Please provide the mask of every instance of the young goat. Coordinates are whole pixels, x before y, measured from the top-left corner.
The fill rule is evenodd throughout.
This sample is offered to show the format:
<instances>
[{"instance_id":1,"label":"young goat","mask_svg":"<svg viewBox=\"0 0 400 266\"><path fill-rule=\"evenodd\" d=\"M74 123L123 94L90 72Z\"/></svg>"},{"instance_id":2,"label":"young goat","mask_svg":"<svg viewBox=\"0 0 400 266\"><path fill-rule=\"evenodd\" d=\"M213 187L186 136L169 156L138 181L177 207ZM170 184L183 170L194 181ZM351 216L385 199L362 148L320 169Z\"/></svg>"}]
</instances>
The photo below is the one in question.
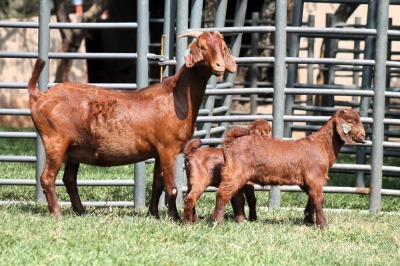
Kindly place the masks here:
<instances>
[{"instance_id":1,"label":"young goat","mask_svg":"<svg viewBox=\"0 0 400 266\"><path fill-rule=\"evenodd\" d=\"M218 187L221 180L221 168L224 163L222 148L206 147L199 148L202 143L200 139L194 139L187 143L184 149L185 165L187 177L188 189L184 202L184 211L183 218L185 222L197 222L199 219L195 210L195 206L198 200L208 186ZM245 218L244 209L243 192L245 194L247 202L249 206L249 220L254 222L257 218L256 211L256 200L254 192L254 185L251 183L246 183L243 187L242 191L240 191L238 197L233 198L232 202L235 218L238 221L243 221ZM267 121L258 119L250 124L246 133L270 137L271 127Z\"/></svg>"},{"instance_id":2,"label":"young goat","mask_svg":"<svg viewBox=\"0 0 400 266\"><path fill-rule=\"evenodd\" d=\"M76 180L79 163L101 166L114 166L134 163L155 157L154 175L149 213L159 218L158 203L164 184L168 199L169 214L175 221L179 219L176 204L177 189L174 177L175 158L192 135L199 109L204 97L207 82L212 75L221 76L225 71L236 72L236 63L222 37L218 32L210 33L192 32L181 36L191 36L198 39L190 44L185 56L185 64L175 75L149 87L135 91L125 91L106 89L86 84L67 82L53 86L45 93L40 92L36 86L37 81L45 63L41 58L37 60L28 87L30 97L29 102L33 122L43 142L46 155L45 167L40 180L51 214L56 215L60 213L54 189L55 180L62 163L65 162L65 171L63 180L71 201L73 210L78 214L83 214L84 210L78 193Z\"/></svg>"},{"instance_id":3,"label":"young goat","mask_svg":"<svg viewBox=\"0 0 400 266\"><path fill-rule=\"evenodd\" d=\"M228 131L223 144L225 163L222 169L222 179L218 190L215 210L211 220L219 222L223 219L225 206L228 202L246 182L250 181L263 185L299 185L302 190L306 192L309 198L305 210L305 223L309 225L314 224L314 214L316 214L316 224L322 229L327 225L323 212L323 187L329 178L328 171L335 161L342 146L346 143L364 143L365 131L357 112L350 110L339 110L320 129L308 137L296 140L284 140L255 135L243 135L242 131L235 129Z\"/></svg>"}]
</instances>

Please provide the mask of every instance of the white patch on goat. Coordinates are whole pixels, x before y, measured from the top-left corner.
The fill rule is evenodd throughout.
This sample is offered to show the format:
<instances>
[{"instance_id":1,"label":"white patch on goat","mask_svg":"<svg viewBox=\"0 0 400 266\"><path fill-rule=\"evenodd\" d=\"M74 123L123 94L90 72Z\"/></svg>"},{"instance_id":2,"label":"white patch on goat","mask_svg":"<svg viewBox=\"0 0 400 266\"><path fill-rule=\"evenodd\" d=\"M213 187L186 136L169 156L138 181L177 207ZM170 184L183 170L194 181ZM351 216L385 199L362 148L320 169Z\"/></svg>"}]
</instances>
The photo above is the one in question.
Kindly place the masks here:
<instances>
[{"instance_id":1,"label":"white patch on goat","mask_svg":"<svg viewBox=\"0 0 400 266\"><path fill-rule=\"evenodd\" d=\"M185 57L188 56L191 50L190 48L184 51L184 55Z\"/></svg>"},{"instance_id":2,"label":"white patch on goat","mask_svg":"<svg viewBox=\"0 0 400 266\"><path fill-rule=\"evenodd\" d=\"M345 134L348 134L351 130L351 126L350 126L346 124L342 124L342 127Z\"/></svg>"}]
</instances>

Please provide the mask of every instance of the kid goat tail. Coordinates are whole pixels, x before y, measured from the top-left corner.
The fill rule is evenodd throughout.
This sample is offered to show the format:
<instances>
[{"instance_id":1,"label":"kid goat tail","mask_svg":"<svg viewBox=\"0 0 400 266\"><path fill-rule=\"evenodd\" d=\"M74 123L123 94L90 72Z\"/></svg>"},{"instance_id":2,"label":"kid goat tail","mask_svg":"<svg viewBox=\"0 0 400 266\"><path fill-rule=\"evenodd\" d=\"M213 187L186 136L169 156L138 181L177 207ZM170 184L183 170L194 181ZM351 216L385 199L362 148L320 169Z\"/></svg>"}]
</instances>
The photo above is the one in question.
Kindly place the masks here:
<instances>
[{"instance_id":1,"label":"kid goat tail","mask_svg":"<svg viewBox=\"0 0 400 266\"><path fill-rule=\"evenodd\" d=\"M250 135L251 133L248 129L240 127L232 127L232 128L228 130L225 136L225 138L223 142L225 144L231 143L234 139L244 136Z\"/></svg>"},{"instance_id":2,"label":"kid goat tail","mask_svg":"<svg viewBox=\"0 0 400 266\"><path fill-rule=\"evenodd\" d=\"M189 141L184 148L183 151L184 156L186 157L188 156L202 145L202 141L199 139L194 139L190 141Z\"/></svg>"},{"instance_id":3,"label":"kid goat tail","mask_svg":"<svg viewBox=\"0 0 400 266\"><path fill-rule=\"evenodd\" d=\"M42 94L38 88L37 85L38 80L41 73L45 65L45 61L43 59L39 58L38 58L36 62L30 79L28 83L29 100L29 104L30 106L38 100Z\"/></svg>"}]
</instances>

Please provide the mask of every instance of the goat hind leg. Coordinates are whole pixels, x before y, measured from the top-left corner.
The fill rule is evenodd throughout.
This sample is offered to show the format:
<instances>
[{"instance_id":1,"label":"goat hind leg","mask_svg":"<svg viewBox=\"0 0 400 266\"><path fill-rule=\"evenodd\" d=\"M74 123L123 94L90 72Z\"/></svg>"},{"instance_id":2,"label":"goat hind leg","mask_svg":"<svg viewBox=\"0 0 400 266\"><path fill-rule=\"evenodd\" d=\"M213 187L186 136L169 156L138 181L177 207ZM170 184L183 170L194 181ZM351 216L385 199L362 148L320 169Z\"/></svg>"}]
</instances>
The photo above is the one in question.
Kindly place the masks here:
<instances>
[{"instance_id":1,"label":"goat hind leg","mask_svg":"<svg viewBox=\"0 0 400 266\"><path fill-rule=\"evenodd\" d=\"M77 185L77 173L79 168L79 164L75 163L67 162L65 165L64 173L63 178L63 182L66 188L66 190L70 198L71 204L74 211L77 215L82 215L86 212L81 202L81 200L79 196Z\"/></svg>"},{"instance_id":2,"label":"goat hind leg","mask_svg":"<svg viewBox=\"0 0 400 266\"><path fill-rule=\"evenodd\" d=\"M231 198L231 202L233 210L234 215L234 219L238 222L242 222L247 219L246 218L244 209L245 205L245 201L243 193L243 192L242 188L235 196Z\"/></svg>"},{"instance_id":3,"label":"goat hind leg","mask_svg":"<svg viewBox=\"0 0 400 266\"><path fill-rule=\"evenodd\" d=\"M228 202L239 190L245 184L247 180L242 180L239 175L234 175L230 174L230 178L225 180L224 180L223 176L218 191L217 189L216 202L214 212L211 218L213 222L220 222L223 220L225 211L225 207Z\"/></svg>"},{"instance_id":4,"label":"goat hind leg","mask_svg":"<svg viewBox=\"0 0 400 266\"><path fill-rule=\"evenodd\" d=\"M314 204L313 203L310 197L308 197L308 199L306 207L304 213L305 217L304 218L304 222L307 226L311 226L315 224L314 218L315 212Z\"/></svg>"},{"instance_id":5,"label":"goat hind leg","mask_svg":"<svg viewBox=\"0 0 400 266\"><path fill-rule=\"evenodd\" d=\"M55 182L57 175L59 171L64 158L65 152L68 146L68 142L64 139L60 138L56 139L43 138L44 145L46 154L46 160L44 169L42 174L40 178L41 185L48 204L48 209L52 215L60 215L60 210L55 193ZM59 143L59 145L47 145L46 146L47 142L54 143Z\"/></svg>"},{"instance_id":6,"label":"goat hind leg","mask_svg":"<svg viewBox=\"0 0 400 266\"><path fill-rule=\"evenodd\" d=\"M187 195L184 200L184 212L183 217L185 222L198 222L199 220L198 216L197 216L195 208L196 204L203 193L210 184L210 180L202 178L201 176L196 175L196 173L192 173L191 180L188 181L188 191ZM189 183L193 182L193 184Z\"/></svg>"},{"instance_id":7,"label":"goat hind leg","mask_svg":"<svg viewBox=\"0 0 400 266\"><path fill-rule=\"evenodd\" d=\"M255 192L254 185L246 184L244 187L244 191L248 206L249 206L249 221L255 221L257 220L256 203L257 201L255 196Z\"/></svg>"}]
</instances>

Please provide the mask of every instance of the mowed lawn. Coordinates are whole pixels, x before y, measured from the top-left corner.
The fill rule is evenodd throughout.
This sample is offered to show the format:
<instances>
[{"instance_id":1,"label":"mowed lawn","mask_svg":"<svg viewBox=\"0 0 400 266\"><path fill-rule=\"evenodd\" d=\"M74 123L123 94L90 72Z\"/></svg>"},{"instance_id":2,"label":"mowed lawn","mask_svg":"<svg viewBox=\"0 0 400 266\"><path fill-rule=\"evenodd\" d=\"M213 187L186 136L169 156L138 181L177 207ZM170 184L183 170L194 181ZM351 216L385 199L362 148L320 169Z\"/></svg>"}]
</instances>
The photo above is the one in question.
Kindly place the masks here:
<instances>
[{"instance_id":1,"label":"mowed lawn","mask_svg":"<svg viewBox=\"0 0 400 266\"><path fill-rule=\"evenodd\" d=\"M86 216L80 217L74 215L70 207L62 207L62 216L50 217L45 204L21 204L0 206L0 265L400 265L400 197L382 197L382 211L378 214L369 214L368 209L368 196L360 195L325 194L325 204L328 227L324 230L303 225L303 209L306 203L306 195L302 193L282 193L281 210L267 211L268 192L257 192L258 206L258 221L237 224L232 218L232 208L227 206L226 220L220 224L213 224L210 220L215 201L215 193L206 193L200 200L196 209L203 219L197 224L191 225L174 222L168 218L166 208L161 209L161 219L157 220L147 215L147 209L137 210L130 208L98 208L88 207ZM83 201L128 201L133 200L133 189L129 187L80 187ZM133 166L106 168L82 166L79 173L79 179L133 179ZM34 155L35 145L33 140L0 139L0 155ZM0 178L34 178L35 169L32 163L8 163L0 162ZM0 200L31 201L35 199L35 187L0 186ZM354 175L332 174L330 185L352 186L354 182ZM400 180L394 177L384 179L383 187L400 190ZM57 187L57 195L61 201L69 201L64 187ZM152 165L148 165L147 199L150 195ZM341 160L353 160L347 157Z\"/></svg>"}]
</instances>

